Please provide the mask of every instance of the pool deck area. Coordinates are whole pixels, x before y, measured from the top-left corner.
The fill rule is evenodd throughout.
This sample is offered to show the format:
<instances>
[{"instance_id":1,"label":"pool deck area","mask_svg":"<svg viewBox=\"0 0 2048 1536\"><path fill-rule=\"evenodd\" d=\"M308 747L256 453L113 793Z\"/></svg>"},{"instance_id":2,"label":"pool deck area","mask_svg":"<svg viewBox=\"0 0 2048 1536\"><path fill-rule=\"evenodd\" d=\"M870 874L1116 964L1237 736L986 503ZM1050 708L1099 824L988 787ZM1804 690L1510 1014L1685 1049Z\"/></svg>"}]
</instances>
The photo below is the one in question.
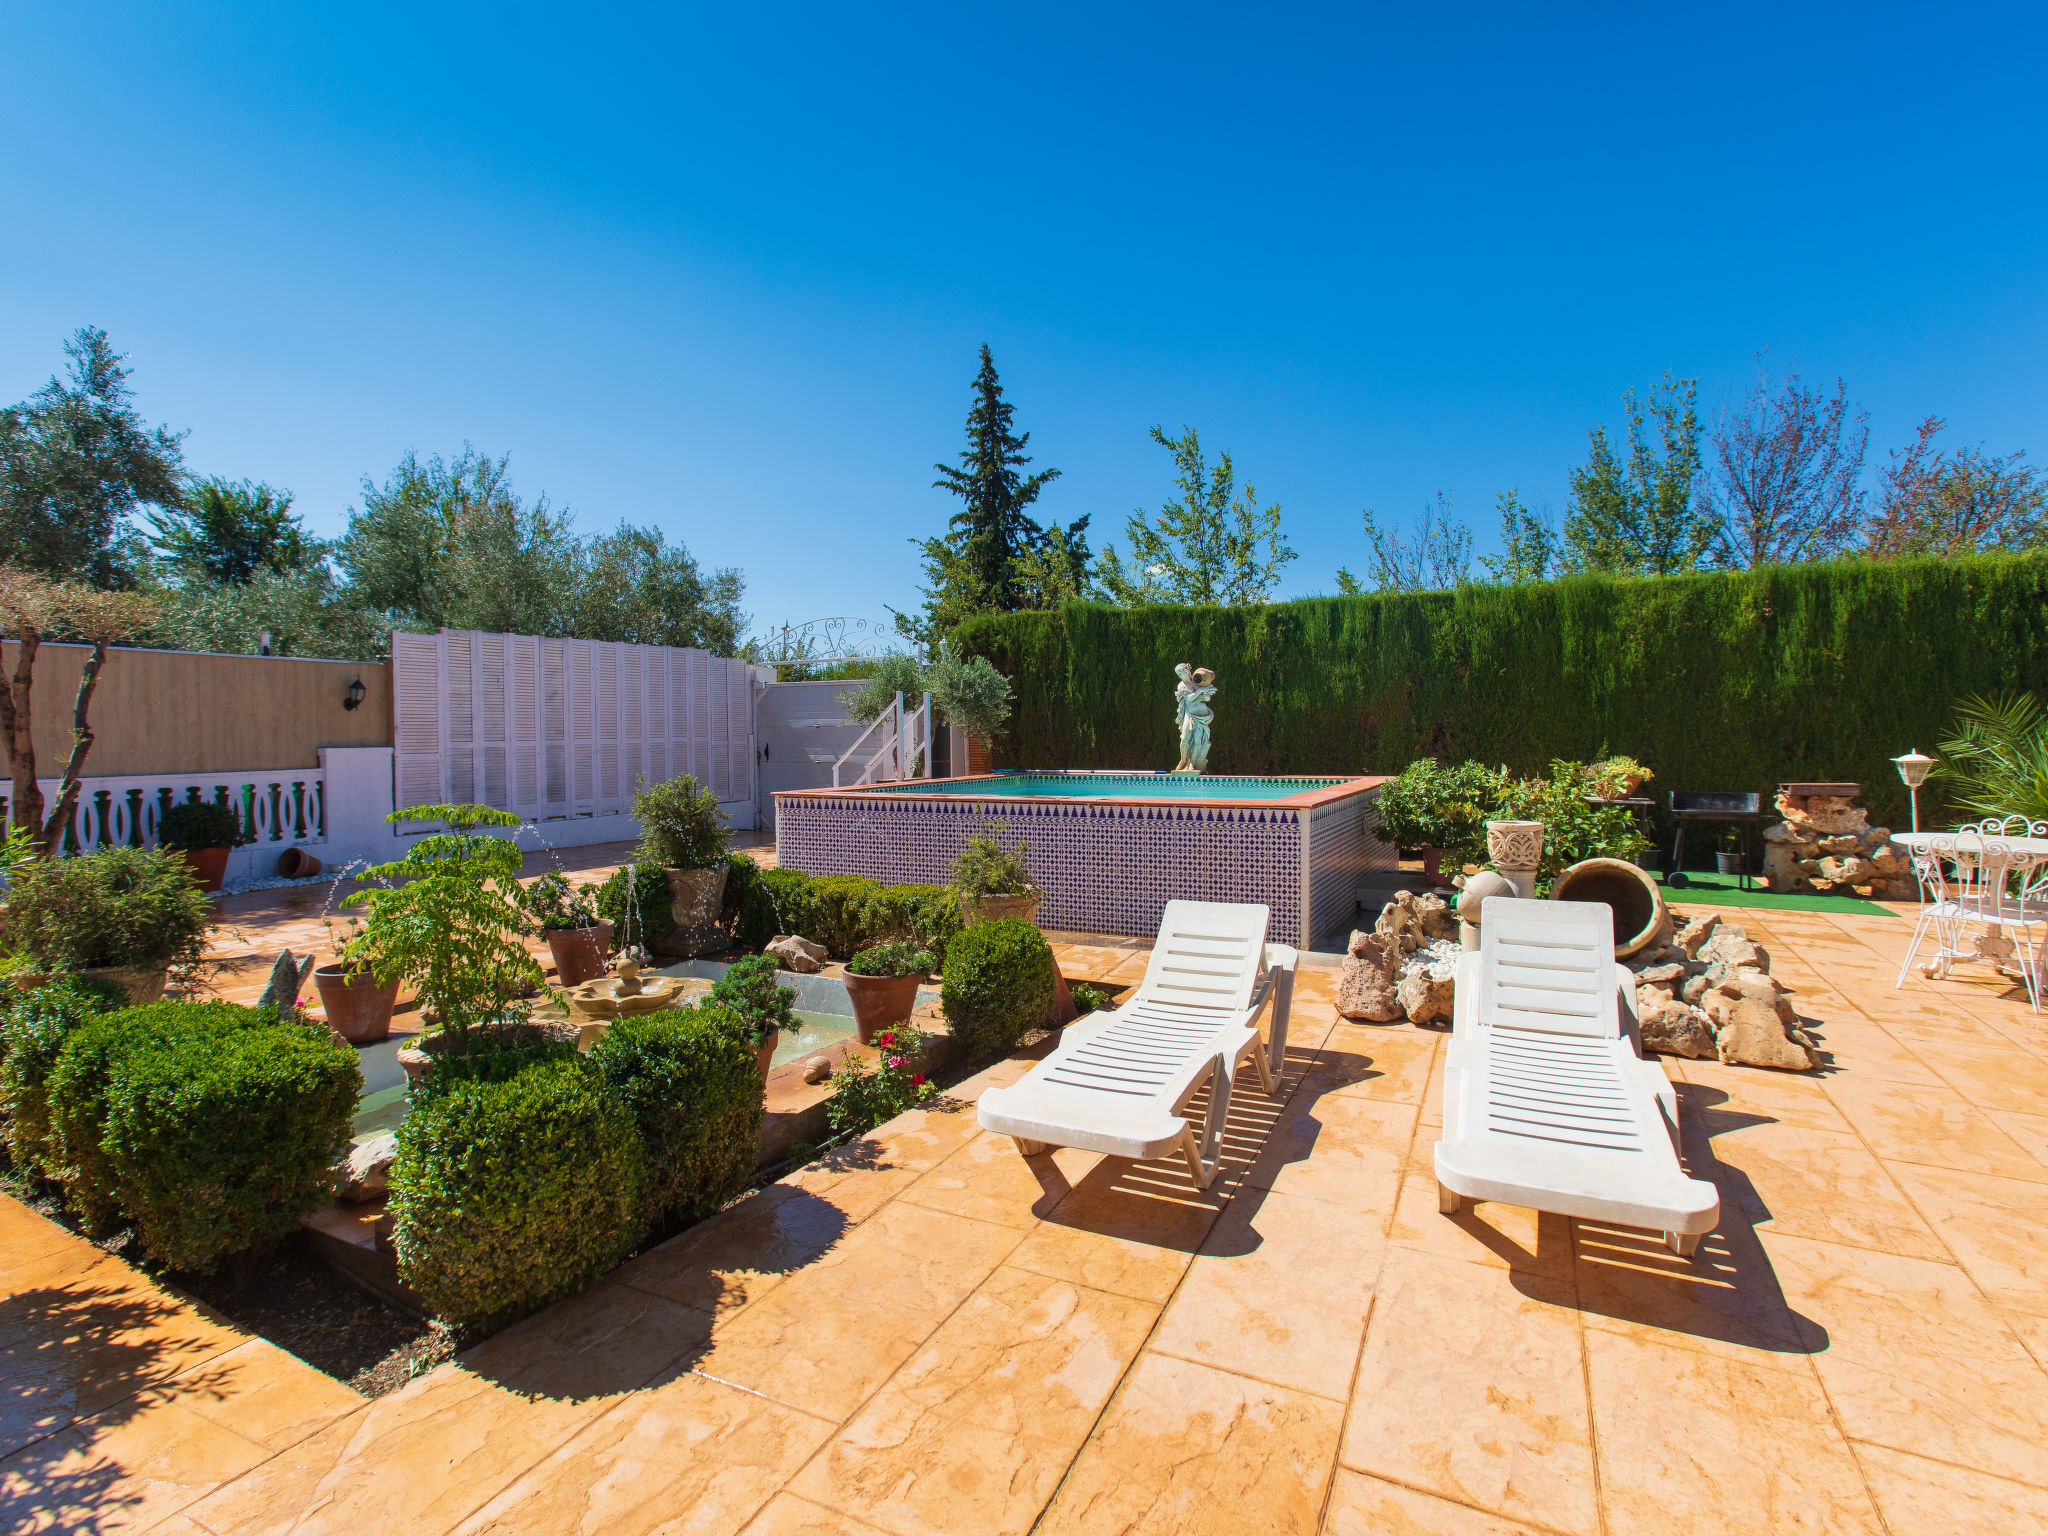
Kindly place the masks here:
<instances>
[{"instance_id":1,"label":"pool deck area","mask_svg":"<svg viewBox=\"0 0 2048 1536\"><path fill-rule=\"evenodd\" d=\"M0 1200L0 1496L6 1529L200 1533L685 1532L782 1536L1314 1532L1416 1536L1633 1536L1637 1533L2009 1533L2048 1528L2048 1036L2017 990L1980 971L1892 988L1911 926L1895 916L1730 911L1766 947L1830 1059L1824 1072L1794 1075L1673 1059L1689 1170L1720 1185L1723 1219L1691 1262L1671 1257L1652 1235L1490 1204L1439 1216L1429 1158L1441 1115L1443 1033L1339 1020L1331 968L1302 971L1281 1098L1234 1098L1222 1178L1198 1194L1178 1168L1065 1150L1028 1161L975 1125L974 1096L1029 1070L1029 1056L1007 1059L833 1157L789 1175L564 1301L374 1402L235 1330L11 1201ZM1146 962L1143 943L1058 936L1069 978L1134 982ZM243 930L269 954L304 914L243 912Z\"/></svg>"}]
</instances>

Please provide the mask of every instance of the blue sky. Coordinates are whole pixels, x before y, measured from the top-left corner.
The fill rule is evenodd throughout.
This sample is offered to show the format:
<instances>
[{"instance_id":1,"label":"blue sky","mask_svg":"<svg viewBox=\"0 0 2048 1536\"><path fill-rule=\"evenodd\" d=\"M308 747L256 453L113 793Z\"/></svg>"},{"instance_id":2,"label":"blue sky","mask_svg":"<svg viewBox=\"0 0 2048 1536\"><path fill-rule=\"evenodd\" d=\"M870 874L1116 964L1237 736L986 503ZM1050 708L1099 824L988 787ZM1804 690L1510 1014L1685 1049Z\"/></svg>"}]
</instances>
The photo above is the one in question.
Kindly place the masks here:
<instances>
[{"instance_id":1,"label":"blue sky","mask_svg":"<svg viewBox=\"0 0 2048 1536\"><path fill-rule=\"evenodd\" d=\"M1170 494L1169 462L1146 428L1191 424L1273 500L1298 551L1283 594L1329 591L1338 564L1361 565L1360 508L1407 520L1439 489L1492 545L1493 497L1510 485L1561 510L1588 428L1666 370L1698 377L1709 408L1748 382L1754 354L1847 384L1871 415L1873 460L1937 412L1960 441L2048 454L2048 161L2040 10L1831 8L1521 7L890 7L323 7L15 6L0 25L0 399L20 399L59 366L61 337L91 321L129 353L146 413L183 429L194 469L289 486L316 531L339 533L365 473L381 477L405 450L510 452L518 488L571 506L587 529L645 521L745 574L759 625L912 603L911 537L937 530L952 509L929 466L957 452L977 345L988 340L1040 463L1064 470L1040 509L1121 539L1126 515Z\"/></svg>"}]
</instances>

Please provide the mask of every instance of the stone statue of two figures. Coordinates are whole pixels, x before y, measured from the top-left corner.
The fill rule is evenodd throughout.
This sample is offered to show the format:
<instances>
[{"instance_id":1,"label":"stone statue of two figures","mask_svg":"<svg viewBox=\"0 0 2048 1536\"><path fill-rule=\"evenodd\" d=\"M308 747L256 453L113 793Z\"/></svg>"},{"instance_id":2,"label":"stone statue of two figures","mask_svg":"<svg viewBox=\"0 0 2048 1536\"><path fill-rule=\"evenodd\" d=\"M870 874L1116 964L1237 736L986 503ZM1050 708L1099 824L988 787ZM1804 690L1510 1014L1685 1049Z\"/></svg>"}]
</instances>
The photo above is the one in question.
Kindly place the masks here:
<instances>
[{"instance_id":1,"label":"stone statue of two figures","mask_svg":"<svg viewBox=\"0 0 2048 1536\"><path fill-rule=\"evenodd\" d=\"M1209 753L1213 715L1208 702L1217 693L1213 671L1182 662L1174 668L1180 680L1174 693L1181 754L1174 773L1205 773Z\"/></svg>"}]
</instances>

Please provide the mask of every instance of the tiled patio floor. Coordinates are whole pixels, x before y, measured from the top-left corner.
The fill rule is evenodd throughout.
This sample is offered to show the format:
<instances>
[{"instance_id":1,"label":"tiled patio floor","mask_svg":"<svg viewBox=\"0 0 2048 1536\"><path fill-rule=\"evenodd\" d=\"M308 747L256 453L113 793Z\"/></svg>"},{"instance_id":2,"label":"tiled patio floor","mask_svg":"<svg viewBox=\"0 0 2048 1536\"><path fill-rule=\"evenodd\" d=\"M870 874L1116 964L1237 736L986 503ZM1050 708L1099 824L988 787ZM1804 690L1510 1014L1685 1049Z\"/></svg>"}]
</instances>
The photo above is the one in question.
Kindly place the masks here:
<instances>
[{"instance_id":1,"label":"tiled patio floor","mask_svg":"<svg viewBox=\"0 0 2048 1536\"><path fill-rule=\"evenodd\" d=\"M1008 1061L834 1161L796 1175L373 1404L181 1307L15 1206L0 1210L4 1510L22 1528L153 1528L166 1532L719 1532L975 1536L995 1532L1659 1533L2009 1533L2048 1528L2048 1028L1988 976L1890 986L1909 928L1893 918L1743 912L1835 1059L1813 1078L1666 1060L1680 1086L1688 1162L1723 1188L1723 1222L1691 1263L1671 1258L1652 1236L1490 1205L1443 1218L1432 1196L1443 1036L1423 1029L1347 1025L1330 1008L1333 971L1302 975L1283 1103L1241 1096L1233 1106L1229 1177L1198 1197L1177 1169L1064 1151L1028 1162L975 1126L971 1098L1028 1066ZM1133 974L1135 951L1065 946L1069 975Z\"/></svg>"}]
</instances>

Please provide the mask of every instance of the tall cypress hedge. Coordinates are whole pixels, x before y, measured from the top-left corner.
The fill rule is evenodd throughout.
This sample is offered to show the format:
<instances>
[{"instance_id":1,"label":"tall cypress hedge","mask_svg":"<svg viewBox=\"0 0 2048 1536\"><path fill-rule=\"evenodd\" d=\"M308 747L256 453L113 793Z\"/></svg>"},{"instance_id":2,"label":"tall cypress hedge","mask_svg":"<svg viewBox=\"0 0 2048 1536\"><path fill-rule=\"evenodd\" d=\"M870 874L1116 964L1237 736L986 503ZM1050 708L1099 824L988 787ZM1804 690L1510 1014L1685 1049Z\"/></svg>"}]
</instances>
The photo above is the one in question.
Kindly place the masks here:
<instances>
[{"instance_id":1,"label":"tall cypress hedge","mask_svg":"<svg viewBox=\"0 0 2048 1536\"><path fill-rule=\"evenodd\" d=\"M1953 724L1953 702L1966 694L2024 687L2048 699L2048 555L1877 563L1856 561L1666 578L1572 577L1554 582L1311 600L1250 608L1067 606L1058 611L989 616L964 624L957 639L966 652L986 656L1013 681L1017 709L996 757L1001 766L1039 768L1169 768L1177 757L1172 666L1184 659L1217 672L1211 773L1392 773L1424 754L1539 772L1551 758L1626 752L1655 770L1658 805L1668 789L1771 790L1784 780L1860 780L1874 822L1903 827L1907 798L1889 759L1913 746L1928 753ZM1938 784L1922 794L1923 825L1945 813Z\"/></svg>"}]
</instances>

